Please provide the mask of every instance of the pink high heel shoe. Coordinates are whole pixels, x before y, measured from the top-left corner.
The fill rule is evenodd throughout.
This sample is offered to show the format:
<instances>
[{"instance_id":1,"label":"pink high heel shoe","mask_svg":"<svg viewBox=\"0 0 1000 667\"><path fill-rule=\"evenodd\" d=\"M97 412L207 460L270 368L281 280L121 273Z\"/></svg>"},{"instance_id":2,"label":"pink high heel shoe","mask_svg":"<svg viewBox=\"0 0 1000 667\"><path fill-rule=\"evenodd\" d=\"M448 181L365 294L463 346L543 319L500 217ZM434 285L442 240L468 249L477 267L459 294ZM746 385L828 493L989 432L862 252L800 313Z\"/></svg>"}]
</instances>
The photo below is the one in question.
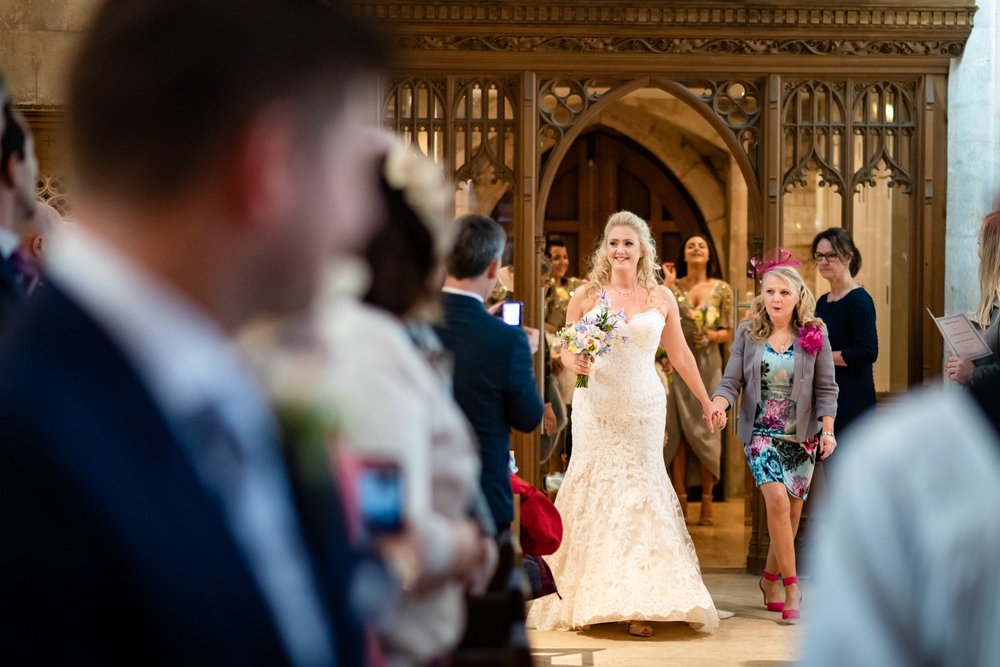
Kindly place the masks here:
<instances>
[{"instance_id":1,"label":"pink high heel shoe","mask_svg":"<svg viewBox=\"0 0 1000 667\"><path fill-rule=\"evenodd\" d=\"M799 609L782 609L782 621L791 621L800 619L800 613ZM785 587L794 584L798 585L798 578L797 576L782 578L782 582ZM801 591L798 597L799 604L801 604L802 598Z\"/></svg>"},{"instance_id":2,"label":"pink high heel shoe","mask_svg":"<svg viewBox=\"0 0 1000 667\"><path fill-rule=\"evenodd\" d=\"M763 584L764 580L772 582L776 582L780 579L780 574L773 574L765 570L764 570L760 581L759 582L759 587L764 597L764 604L768 611L777 612L782 612L784 608L784 603L780 601L768 602L766 598L766 593Z\"/></svg>"}]
</instances>

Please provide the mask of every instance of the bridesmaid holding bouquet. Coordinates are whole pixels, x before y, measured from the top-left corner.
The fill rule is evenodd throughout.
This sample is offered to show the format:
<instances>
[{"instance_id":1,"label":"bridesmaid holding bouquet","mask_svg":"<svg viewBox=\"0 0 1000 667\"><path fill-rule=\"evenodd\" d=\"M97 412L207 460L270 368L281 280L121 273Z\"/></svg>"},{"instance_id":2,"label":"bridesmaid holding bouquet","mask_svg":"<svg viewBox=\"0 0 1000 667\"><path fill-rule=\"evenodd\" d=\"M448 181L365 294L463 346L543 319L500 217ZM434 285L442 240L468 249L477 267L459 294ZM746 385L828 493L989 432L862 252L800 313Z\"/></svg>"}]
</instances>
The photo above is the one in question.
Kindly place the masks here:
<instances>
[{"instance_id":1,"label":"bridesmaid holding bouquet","mask_svg":"<svg viewBox=\"0 0 1000 667\"><path fill-rule=\"evenodd\" d=\"M687 343L695 357L703 385L712 393L722 377L722 357L720 346L732 340L733 322L732 289L728 284L713 276L718 271L706 237L692 234L683 245L683 260L679 264L681 277L669 285L676 298ZM665 461L672 462L673 483L685 515L687 510L687 479L700 477L702 489L701 511L699 521L700 525L713 525L712 488L720 476L722 431L711 432L701 418L702 407L681 377L675 371L672 375L667 410ZM665 267L666 283L670 281Z\"/></svg>"}]
</instances>

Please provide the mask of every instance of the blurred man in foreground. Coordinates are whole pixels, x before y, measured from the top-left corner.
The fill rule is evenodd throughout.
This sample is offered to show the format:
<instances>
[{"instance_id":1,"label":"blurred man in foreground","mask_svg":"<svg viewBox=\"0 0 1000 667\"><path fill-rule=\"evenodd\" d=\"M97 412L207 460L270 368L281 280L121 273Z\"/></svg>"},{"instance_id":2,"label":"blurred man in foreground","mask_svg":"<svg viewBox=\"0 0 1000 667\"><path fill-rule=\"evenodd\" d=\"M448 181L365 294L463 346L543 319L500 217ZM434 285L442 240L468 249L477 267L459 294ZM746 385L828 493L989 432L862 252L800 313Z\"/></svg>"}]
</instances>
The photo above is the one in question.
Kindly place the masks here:
<instances>
[{"instance_id":1,"label":"blurred man in foreground","mask_svg":"<svg viewBox=\"0 0 1000 667\"><path fill-rule=\"evenodd\" d=\"M354 571L339 506L306 504L307 488L297 482L294 447L283 452L275 418L261 389L231 348L229 333L259 314L283 313L300 306L312 295L321 264L365 239L365 189L351 165L359 141L346 90L380 63L374 36L350 16L315 0L129 0L109 0L98 10L70 75L69 122L79 191L74 206L76 229L51 248L49 283L28 306L0 352L0 544L0 654L11 664L68 664L361 665L361 623L349 599Z\"/></svg>"}]
</instances>

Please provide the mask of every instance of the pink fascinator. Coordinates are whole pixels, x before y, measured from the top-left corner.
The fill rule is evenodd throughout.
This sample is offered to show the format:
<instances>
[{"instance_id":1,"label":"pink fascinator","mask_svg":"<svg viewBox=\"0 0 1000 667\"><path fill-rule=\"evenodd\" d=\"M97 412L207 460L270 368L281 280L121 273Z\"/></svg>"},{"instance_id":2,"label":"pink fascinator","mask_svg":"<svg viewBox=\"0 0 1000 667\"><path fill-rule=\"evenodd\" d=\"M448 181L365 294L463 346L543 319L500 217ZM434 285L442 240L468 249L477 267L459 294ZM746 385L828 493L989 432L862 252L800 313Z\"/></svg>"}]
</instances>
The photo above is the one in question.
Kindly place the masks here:
<instances>
[{"instance_id":1,"label":"pink fascinator","mask_svg":"<svg viewBox=\"0 0 1000 667\"><path fill-rule=\"evenodd\" d=\"M764 257L752 257L749 262L748 276L762 278L767 272L776 267L781 266L801 266L802 264L799 260L795 259L790 251L780 248L776 248L764 254Z\"/></svg>"}]
</instances>

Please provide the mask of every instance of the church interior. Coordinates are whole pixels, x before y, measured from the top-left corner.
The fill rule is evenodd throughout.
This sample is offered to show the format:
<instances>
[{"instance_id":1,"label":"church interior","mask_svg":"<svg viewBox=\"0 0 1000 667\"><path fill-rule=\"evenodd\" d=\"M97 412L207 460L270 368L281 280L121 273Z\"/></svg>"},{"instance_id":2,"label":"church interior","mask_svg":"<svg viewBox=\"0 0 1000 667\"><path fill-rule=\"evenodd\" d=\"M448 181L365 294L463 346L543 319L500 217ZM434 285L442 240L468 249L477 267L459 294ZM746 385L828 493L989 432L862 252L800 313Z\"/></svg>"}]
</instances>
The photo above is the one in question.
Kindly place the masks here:
<instances>
[{"instance_id":1,"label":"church interior","mask_svg":"<svg viewBox=\"0 0 1000 667\"><path fill-rule=\"evenodd\" d=\"M648 222L662 262L683 256L682 241L694 233L707 238L720 278L733 289L731 320L742 322L760 285L748 272L750 260L780 246L802 260L801 273L816 296L828 290L809 246L817 233L833 226L849 229L866 259L857 280L874 298L880 350L873 370L879 409L888 412L908 391L939 381L946 350L928 310L935 315L972 309L976 284L975 239L980 219L1000 202L994 179L976 177L1000 169L997 59L1000 4L992 0L922 0L912 3L859 0L657 1L649 0L349 0L353 13L386 28L397 53L375 89L362 91L369 117L439 164L454 183L454 215L477 213L495 218L509 235L514 298L524 304L524 324L539 329L545 320L545 294L537 286L549 236L565 239L571 276L586 276L590 256L611 212L628 209ZM534 665L787 665L799 658L800 629L776 624L760 607L757 584L770 545L764 502L754 485L733 418L722 435L721 472L713 493L714 520L701 523L701 479L688 473L686 519L706 581L719 609L736 612L712 638L699 642L687 625L662 623L653 638L638 639L608 626L580 632L528 631ZM71 218L73 209L62 87L67 61L97 0L11 1L0 3L0 62L11 96L31 127L39 160L38 197ZM556 499L563 460L539 461L540 432L512 434L512 450L521 476ZM810 521L822 516L826 492L821 465L800 531L802 577L808 581ZM536 378L543 375L541 355L534 358Z\"/></svg>"}]
</instances>

